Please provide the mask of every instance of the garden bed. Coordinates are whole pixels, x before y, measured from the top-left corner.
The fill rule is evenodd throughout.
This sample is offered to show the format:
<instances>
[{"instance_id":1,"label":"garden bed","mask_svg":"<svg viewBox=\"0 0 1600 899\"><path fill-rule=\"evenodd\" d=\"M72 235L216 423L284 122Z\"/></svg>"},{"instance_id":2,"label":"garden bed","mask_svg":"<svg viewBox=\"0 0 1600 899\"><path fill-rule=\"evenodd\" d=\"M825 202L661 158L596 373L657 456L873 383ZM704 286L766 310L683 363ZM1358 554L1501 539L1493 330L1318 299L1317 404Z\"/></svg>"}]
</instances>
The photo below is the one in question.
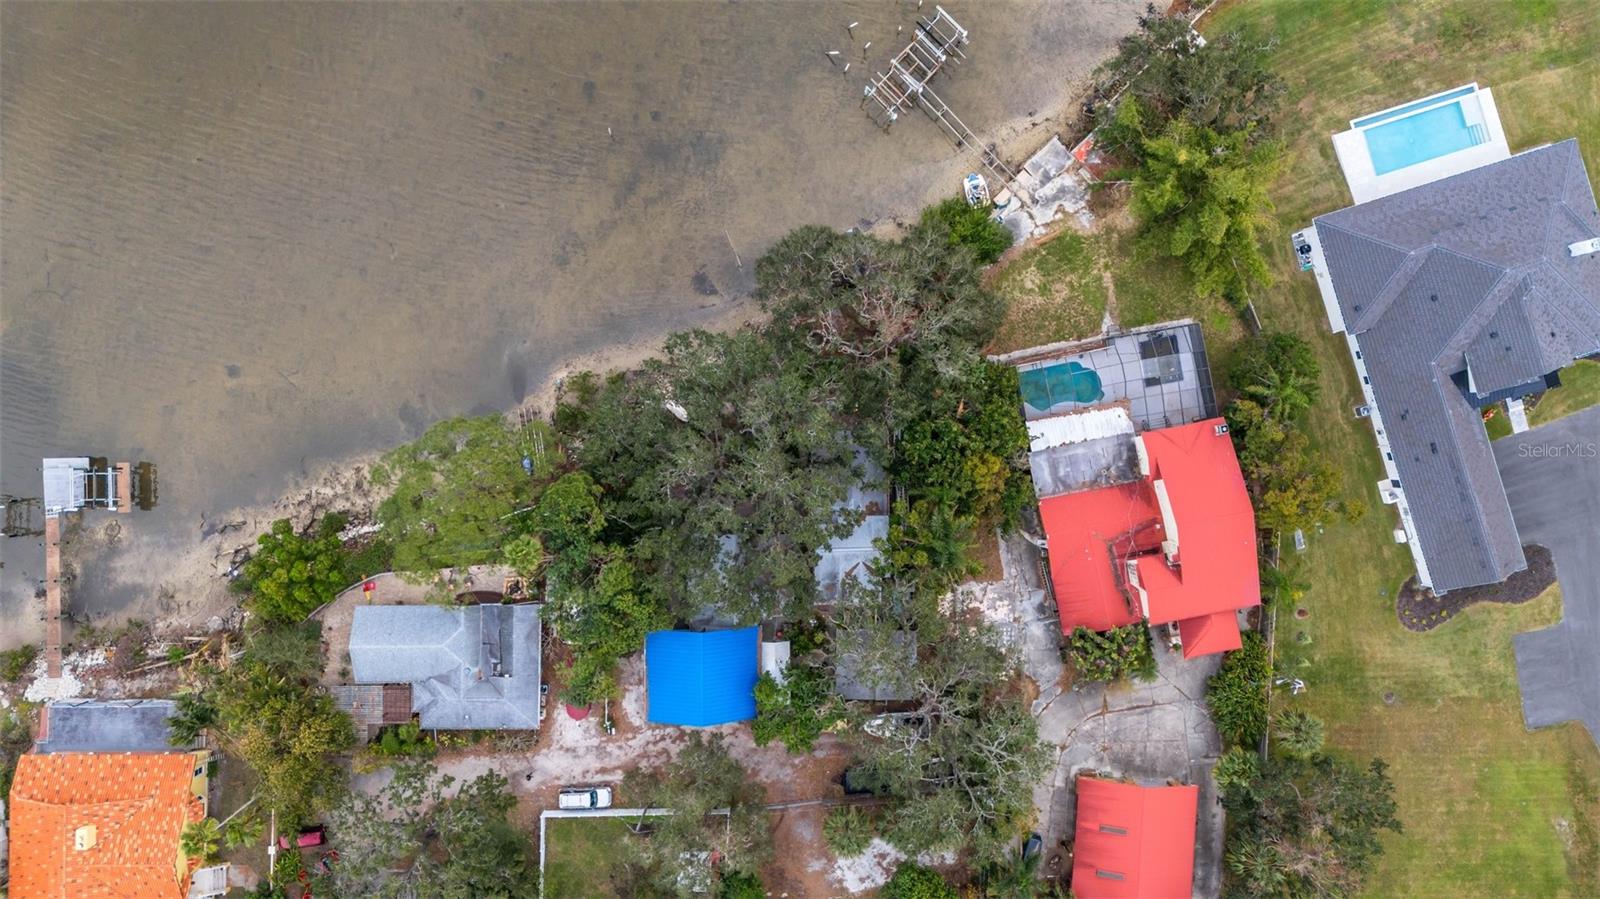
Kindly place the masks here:
<instances>
[{"instance_id":1,"label":"garden bed","mask_svg":"<svg viewBox=\"0 0 1600 899\"><path fill-rule=\"evenodd\" d=\"M1450 620L1461 611L1477 603L1520 604L1536 598L1556 581L1553 558L1548 548L1534 544L1523 546L1529 567L1514 574L1502 583L1458 590L1439 596L1417 587L1415 575L1407 580L1397 595L1396 608L1400 623L1409 630L1416 632L1428 631Z\"/></svg>"}]
</instances>

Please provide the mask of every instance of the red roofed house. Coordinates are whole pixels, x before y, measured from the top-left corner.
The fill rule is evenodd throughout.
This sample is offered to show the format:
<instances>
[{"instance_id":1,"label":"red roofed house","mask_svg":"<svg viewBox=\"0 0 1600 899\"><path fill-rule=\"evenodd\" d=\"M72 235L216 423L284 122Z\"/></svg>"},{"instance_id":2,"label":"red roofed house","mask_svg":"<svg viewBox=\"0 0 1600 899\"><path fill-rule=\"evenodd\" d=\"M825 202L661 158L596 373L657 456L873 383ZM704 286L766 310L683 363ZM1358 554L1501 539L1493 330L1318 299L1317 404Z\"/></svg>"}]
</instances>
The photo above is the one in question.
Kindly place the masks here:
<instances>
[{"instance_id":1,"label":"red roofed house","mask_svg":"<svg viewBox=\"0 0 1600 899\"><path fill-rule=\"evenodd\" d=\"M34 899L181 899L188 896L195 863L180 851L180 835L185 825L204 817L206 751L194 752L94 752L28 753L19 758L10 794L11 831L9 853L12 896Z\"/></svg>"},{"instance_id":2,"label":"red roofed house","mask_svg":"<svg viewBox=\"0 0 1600 899\"><path fill-rule=\"evenodd\" d=\"M1151 625L1176 624L1186 658L1240 648L1237 612L1260 603L1254 515L1237 458L1223 419L1214 418L1185 425L1149 430L1131 438L1137 457L1137 480L1041 498L1040 511L1047 542L1051 577L1064 634L1080 626L1102 631L1147 619Z\"/></svg>"},{"instance_id":3,"label":"red roofed house","mask_svg":"<svg viewBox=\"0 0 1600 899\"><path fill-rule=\"evenodd\" d=\"M1071 888L1077 899L1190 899L1192 889L1198 797L1198 786L1169 786L1147 787L1081 775L1077 780L1076 830Z\"/></svg>"}]
</instances>

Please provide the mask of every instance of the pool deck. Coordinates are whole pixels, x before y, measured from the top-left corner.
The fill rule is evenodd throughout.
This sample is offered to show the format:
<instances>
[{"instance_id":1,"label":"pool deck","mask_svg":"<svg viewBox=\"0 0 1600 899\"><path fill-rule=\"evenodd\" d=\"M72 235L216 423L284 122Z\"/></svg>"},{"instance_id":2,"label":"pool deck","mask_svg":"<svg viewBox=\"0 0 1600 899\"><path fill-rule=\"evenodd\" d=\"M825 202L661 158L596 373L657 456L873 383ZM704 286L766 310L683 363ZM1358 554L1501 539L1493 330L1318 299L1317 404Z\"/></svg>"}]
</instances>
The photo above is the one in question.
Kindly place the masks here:
<instances>
[{"instance_id":1,"label":"pool deck","mask_svg":"<svg viewBox=\"0 0 1600 899\"><path fill-rule=\"evenodd\" d=\"M1488 139L1483 143L1449 153L1380 175L1376 172L1365 135L1366 131L1401 119L1371 121L1382 115L1382 111L1352 121L1369 123L1334 135L1331 140L1355 204L1360 204L1508 158L1511 154L1490 88L1480 87L1473 93L1448 102L1462 102L1470 124L1483 124ZM1402 106L1425 106L1424 101L1409 101ZM1452 91L1438 95L1441 100Z\"/></svg>"},{"instance_id":2,"label":"pool deck","mask_svg":"<svg viewBox=\"0 0 1600 899\"><path fill-rule=\"evenodd\" d=\"M1030 421L1102 406L1122 405L1140 430L1180 425L1216 416L1217 410L1205 349L1198 325L1187 320L1160 324L1090 340L1032 348L996 357L995 361L1013 365L1021 371L1076 362L1098 375L1104 395L1090 403L1063 401L1042 410L1023 403L1024 417ZM1150 359L1143 356L1140 348L1152 341L1170 337L1173 351Z\"/></svg>"}]
</instances>

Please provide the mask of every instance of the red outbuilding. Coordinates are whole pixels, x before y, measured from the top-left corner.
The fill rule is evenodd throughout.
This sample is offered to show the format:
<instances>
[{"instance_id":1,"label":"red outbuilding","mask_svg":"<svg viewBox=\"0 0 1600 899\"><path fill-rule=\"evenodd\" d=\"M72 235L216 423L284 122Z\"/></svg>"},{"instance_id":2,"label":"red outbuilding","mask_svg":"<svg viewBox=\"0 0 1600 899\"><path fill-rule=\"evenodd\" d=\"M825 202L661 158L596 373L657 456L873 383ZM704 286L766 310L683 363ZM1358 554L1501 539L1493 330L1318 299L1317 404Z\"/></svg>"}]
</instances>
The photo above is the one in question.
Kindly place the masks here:
<instances>
[{"instance_id":1,"label":"red outbuilding","mask_svg":"<svg viewBox=\"0 0 1600 899\"><path fill-rule=\"evenodd\" d=\"M1081 775L1077 780L1076 830L1071 888L1077 899L1190 899L1192 888L1198 797L1197 786L1167 786L1147 787Z\"/></svg>"}]
</instances>

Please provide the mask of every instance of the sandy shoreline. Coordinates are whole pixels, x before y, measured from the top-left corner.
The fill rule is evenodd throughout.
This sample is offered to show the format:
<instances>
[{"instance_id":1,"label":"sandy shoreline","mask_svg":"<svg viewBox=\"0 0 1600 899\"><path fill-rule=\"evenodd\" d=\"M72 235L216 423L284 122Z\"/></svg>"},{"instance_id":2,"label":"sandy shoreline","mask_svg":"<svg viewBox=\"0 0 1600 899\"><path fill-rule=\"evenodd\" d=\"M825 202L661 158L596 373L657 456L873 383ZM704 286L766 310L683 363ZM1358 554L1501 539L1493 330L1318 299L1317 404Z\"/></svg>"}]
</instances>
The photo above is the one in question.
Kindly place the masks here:
<instances>
[{"instance_id":1,"label":"sandy shoreline","mask_svg":"<svg viewBox=\"0 0 1600 899\"><path fill-rule=\"evenodd\" d=\"M229 590L227 575L237 552L250 546L277 519L288 518L301 528L328 511L343 512L357 522L369 520L383 496L370 482L369 469L387 450L377 450L322 463L299 476L272 502L237 507L203 521L198 542L141 540L136 519L102 516L70 528L64 559L70 569L92 567L96 583L134 592L135 598L96 625L136 619L152 622L159 633L194 631L224 622L237 613L238 595ZM545 417L552 411L562 381L581 371L609 372L634 367L659 351L669 334L684 327L678 323L648 337L612 345L561 361L520 404L504 413L513 418ZM1055 128L1068 119L1083 94L1081 85L1053 108L1011 120L991 130L992 142L1003 158L1019 161L1047 140ZM726 332L759 320L761 313L750 296L735 297L712 319L691 326ZM888 211L870 220L872 231L891 238L914 219L917 209ZM10 632L0 639L0 646L24 642L35 635Z\"/></svg>"}]
</instances>

